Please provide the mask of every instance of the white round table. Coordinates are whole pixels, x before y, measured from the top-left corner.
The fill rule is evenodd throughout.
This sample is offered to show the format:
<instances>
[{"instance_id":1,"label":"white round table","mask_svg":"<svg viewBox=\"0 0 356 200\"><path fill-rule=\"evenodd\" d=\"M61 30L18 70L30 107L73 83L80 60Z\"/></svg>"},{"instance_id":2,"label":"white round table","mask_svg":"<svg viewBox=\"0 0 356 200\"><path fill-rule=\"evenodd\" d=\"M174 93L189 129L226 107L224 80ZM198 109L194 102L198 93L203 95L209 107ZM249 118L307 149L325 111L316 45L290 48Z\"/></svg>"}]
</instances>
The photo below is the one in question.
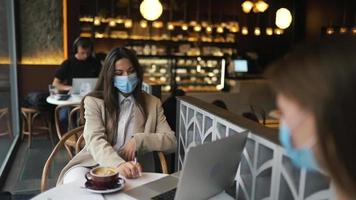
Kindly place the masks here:
<instances>
[{"instance_id":1,"label":"white round table","mask_svg":"<svg viewBox=\"0 0 356 200\"><path fill-rule=\"evenodd\" d=\"M83 96L78 95L74 95L72 94L69 99L65 100L58 100L58 96L48 96L46 99L46 100L49 104L58 105L71 105L80 104L82 99L83 99Z\"/></svg>"},{"instance_id":2,"label":"white round table","mask_svg":"<svg viewBox=\"0 0 356 200\"><path fill-rule=\"evenodd\" d=\"M142 176L136 179L127 179L125 185L123 189L117 192L106 194L99 194L93 193L89 191L79 182L74 182L57 186L34 197L33 200L49 200L47 199L54 200L74 199L97 200L118 200L116 199L125 200L132 200L135 199L125 194L125 191L135 188L147 183L152 182L169 175L165 174L157 173L142 173Z\"/></svg>"}]
</instances>

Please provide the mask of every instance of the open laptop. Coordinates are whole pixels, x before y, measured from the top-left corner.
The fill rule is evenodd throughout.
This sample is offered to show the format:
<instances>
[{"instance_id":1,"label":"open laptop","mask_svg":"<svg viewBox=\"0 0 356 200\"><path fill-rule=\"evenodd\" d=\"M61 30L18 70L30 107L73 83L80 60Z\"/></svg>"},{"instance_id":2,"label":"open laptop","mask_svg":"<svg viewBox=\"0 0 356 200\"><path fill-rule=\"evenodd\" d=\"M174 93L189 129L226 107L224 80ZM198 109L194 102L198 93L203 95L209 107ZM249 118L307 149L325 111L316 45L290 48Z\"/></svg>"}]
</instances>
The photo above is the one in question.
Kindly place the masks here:
<instances>
[{"instance_id":1,"label":"open laptop","mask_svg":"<svg viewBox=\"0 0 356 200\"><path fill-rule=\"evenodd\" d=\"M74 94L79 95L83 93L88 93L94 90L96 83L98 79L96 78L73 78L72 83L72 89L71 93Z\"/></svg>"},{"instance_id":2,"label":"open laptop","mask_svg":"<svg viewBox=\"0 0 356 200\"><path fill-rule=\"evenodd\" d=\"M126 194L136 199L159 199L192 200L207 199L220 193L225 189L232 185L234 180L241 157L247 138L248 130L222 139L201 145L193 146L188 149L179 179L173 176L168 176L158 180L133 189L126 192Z\"/></svg>"}]
</instances>

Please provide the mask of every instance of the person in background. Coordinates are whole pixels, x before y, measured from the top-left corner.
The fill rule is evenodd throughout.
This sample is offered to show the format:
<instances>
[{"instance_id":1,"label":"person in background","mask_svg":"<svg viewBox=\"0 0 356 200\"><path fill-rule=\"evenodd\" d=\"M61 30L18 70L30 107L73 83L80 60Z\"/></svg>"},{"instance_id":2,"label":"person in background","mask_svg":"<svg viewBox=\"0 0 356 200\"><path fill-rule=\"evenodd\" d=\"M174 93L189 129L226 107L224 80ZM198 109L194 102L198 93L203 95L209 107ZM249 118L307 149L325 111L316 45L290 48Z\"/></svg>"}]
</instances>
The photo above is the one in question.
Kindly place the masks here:
<instances>
[{"instance_id":1,"label":"person in background","mask_svg":"<svg viewBox=\"0 0 356 200\"><path fill-rule=\"evenodd\" d=\"M162 105L164 112L165 116L167 117L167 121L172 130L176 130L177 104L177 97L181 96L185 96L185 92L177 87L178 86L174 86L172 90L171 95L166 99ZM169 173L174 173L175 169L175 155L173 154L169 154L171 155L166 155L168 161L168 165Z\"/></svg>"},{"instance_id":2,"label":"person in background","mask_svg":"<svg viewBox=\"0 0 356 200\"><path fill-rule=\"evenodd\" d=\"M181 96L185 96L185 92L175 86L172 90L171 95L163 102L162 106L164 110L164 113L167 118L167 121L172 130L176 130L176 110L177 98L175 97Z\"/></svg>"},{"instance_id":3,"label":"person in background","mask_svg":"<svg viewBox=\"0 0 356 200\"><path fill-rule=\"evenodd\" d=\"M52 85L56 87L60 91L70 91L72 87L72 78L94 78L98 77L101 69L101 65L100 61L92 56L93 52L93 41L89 38L79 37L74 41L73 47L74 55L66 60L61 64L59 69L57 69ZM61 129L65 132L67 131L68 121L68 114L70 111L70 107L65 107L60 110L59 115L59 120L61 124Z\"/></svg>"},{"instance_id":4,"label":"person in background","mask_svg":"<svg viewBox=\"0 0 356 200\"><path fill-rule=\"evenodd\" d=\"M298 48L269 68L266 75L276 93L277 105L281 113L279 135L280 141L295 165L311 170L321 171L331 178L338 200L356 199L356 129L355 125L356 113L356 42L355 38L349 39L339 39L332 37L331 41L323 41L318 44L302 46Z\"/></svg>"},{"instance_id":5,"label":"person in background","mask_svg":"<svg viewBox=\"0 0 356 200\"><path fill-rule=\"evenodd\" d=\"M128 178L134 178L138 176L142 170L140 165L134 161L136 151L140 155L148 152L157 151L174 152L177 144L175 135L169 126L167 122L159 99L142 91L143 71L134 52L126 48L116 48L110 51L104 62L103 69L99 77L98 82L94 91L86 96L82 102L82 114L85 120L84 133L85 147L65 166L60 175L57 184L68 183L74 181L85 181L85 174L92 168L98 165L116 167L120 174Z\"/></svg>"},{"instance_id":6,"label":"person in background","mask_svg":"<svg viewBox=\"0 0 356 200\"><path fill-rule=\"evenodd\" d=\"M215 100L211 103L216 106L217 106L226 110L228 110L227 106L224 101L217 99L219 100Z\"/></svg>"},{"instance_id":7,"label":"person in background","mask_svg":"<svg viewBox=\"0 0 356 200\"><path fill-rule=\"evenodd\" d=\"M70 57L62 63L57 71L56 71L54 79L52 83L58 90L67 91L71 90L72 80L74 78L94 78L98 77L101 69L101 65L99 60L98 60L92 56L93 52L93 43L90 38L78 37L74 42L73 47L74 55Z\"/></svg>"}]
</instances>

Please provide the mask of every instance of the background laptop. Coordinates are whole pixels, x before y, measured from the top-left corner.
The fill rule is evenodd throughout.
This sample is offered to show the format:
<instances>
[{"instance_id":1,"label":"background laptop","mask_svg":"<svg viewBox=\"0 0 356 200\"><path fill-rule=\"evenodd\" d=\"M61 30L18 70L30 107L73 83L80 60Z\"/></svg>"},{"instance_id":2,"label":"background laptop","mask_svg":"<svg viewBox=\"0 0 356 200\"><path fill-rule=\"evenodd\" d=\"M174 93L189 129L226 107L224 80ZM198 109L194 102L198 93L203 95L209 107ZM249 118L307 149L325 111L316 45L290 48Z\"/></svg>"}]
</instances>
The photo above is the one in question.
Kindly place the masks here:
<instances>
[{"instance_id":1,"label":"background laptop","mask_svg":"<svg viewBox=\"0 0 356 200\"><path fill-rule=\"evenodd\" d=\"M96 85L96 83L98 79L96 78L73 78L72 83L72 89L71 93L74 94L78 95L84 92L85 93L87 93L93 91Z\"/></svg>"},{"instance_id":2,"label":"background laptop","mask_svg":"<svg viewBox=\"0 0 356 200\"><path fill-rule=\"evenodd\" d=\"M193 146L188 149L181 173L179 178L172 176L168 176L158 180L133 189L126 192L126 194L137 199L164 199L191 200L206 199L220 193L233 183L241 157L247 138L248 130L213 142L202 144L204 145Z\"/></svg>"}]
</instances>

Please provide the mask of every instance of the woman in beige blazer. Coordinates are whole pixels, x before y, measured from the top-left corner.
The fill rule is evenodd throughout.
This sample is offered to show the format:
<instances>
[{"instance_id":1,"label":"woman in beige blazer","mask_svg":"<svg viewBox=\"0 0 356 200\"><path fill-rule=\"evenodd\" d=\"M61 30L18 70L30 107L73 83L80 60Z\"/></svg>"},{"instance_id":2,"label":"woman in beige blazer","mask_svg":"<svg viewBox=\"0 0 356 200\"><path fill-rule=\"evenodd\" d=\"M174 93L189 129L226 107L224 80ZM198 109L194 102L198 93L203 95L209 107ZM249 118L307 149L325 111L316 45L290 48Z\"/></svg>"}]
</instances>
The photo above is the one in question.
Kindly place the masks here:
<instances>
[{"instance_id":1,"label":"woman in beige blazer","mask_svg":"<svg viewBox=\"0 0 356 200\"><path fill-rule=\"evenodd\" d=\"M177 145L174 133L169 126L164 115L160 100L153 96L142 91L141 89L143 77L143 71L134 52L126 48L116 48L111 51L106 58L94 92L85 97L82 104L84 112L85 124L83 133L85 142L85 147L65 166L60 175L57 184L71 182L79 179L83 181L85 173L95 166L110 166L117 167L120 174L128 178L132 178L137 177L141 170L140 165L133 162L135 152L142 153L154 151L162 151L171 152L175 150Z\"/></svg>"}]
</instances>

